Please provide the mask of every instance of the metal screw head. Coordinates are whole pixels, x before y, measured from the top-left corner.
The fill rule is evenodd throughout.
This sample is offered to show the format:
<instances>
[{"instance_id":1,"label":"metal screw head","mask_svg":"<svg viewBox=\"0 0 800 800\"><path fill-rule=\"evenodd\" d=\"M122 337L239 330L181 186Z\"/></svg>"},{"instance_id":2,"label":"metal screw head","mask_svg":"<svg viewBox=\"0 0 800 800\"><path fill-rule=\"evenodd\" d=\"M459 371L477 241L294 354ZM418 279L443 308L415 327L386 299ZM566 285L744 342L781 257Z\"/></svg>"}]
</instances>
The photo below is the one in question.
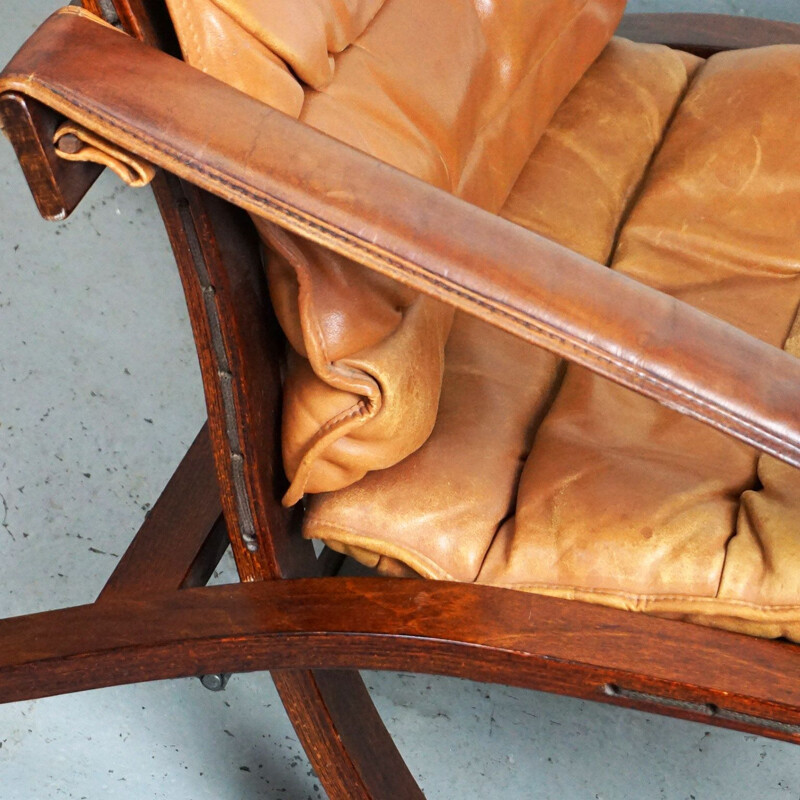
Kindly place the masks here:
<instances>
[{"instance_id":1,"label":"metal screw head","mask_svg":"<svg viewBox=\"0 0 800 800\"><path fill-rule=\"evenodd\" d=\"M199 677L203 686L210 691L217 692L224 691L230 679L231 675L229 674L210 674Z\"/></svg>"}]
</instances>

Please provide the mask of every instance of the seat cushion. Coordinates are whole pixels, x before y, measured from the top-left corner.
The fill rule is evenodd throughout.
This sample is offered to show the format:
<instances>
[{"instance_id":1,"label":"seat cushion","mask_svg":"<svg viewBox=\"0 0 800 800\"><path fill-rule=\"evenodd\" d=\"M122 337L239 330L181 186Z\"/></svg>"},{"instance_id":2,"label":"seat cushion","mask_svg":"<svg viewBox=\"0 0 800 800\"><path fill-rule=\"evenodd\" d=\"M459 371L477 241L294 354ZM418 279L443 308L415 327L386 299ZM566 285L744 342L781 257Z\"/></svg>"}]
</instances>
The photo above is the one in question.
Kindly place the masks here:
<instances>
[{"instance_id":1,"label":"seat cushion","mask_svg":"<svg viewBox=\"0 0 800 800\"><path fill-rule=\"evenodd\" d=\"M555 402L539 429L520 484L515 517L505 524L490 549L478 580L703 621L766 635L798 636L800 592L792 494L798 475L712 429L571 365ZM800 135L796 123L800 109L800 48L780 47L716 55L699 71L666 136L637 203L621 233L612 267L727 321L780 348L787 342L800 299Z\"/></svg>"},{"instance_id":2,"label":"seat cushion","mask_svg":"<svg viewBox=\"0 0 800 800\"><path fill-rule=\"evenodd\" d=\"M537 427L537 407L526 434L533 442L523 470L514 508L469 560L479 569L473 578L462 568L466 537L456 530L447 543L439 541L439 518L405 550L407 519L414 529L422 527L431 496L407 491L407 508L391 507L396 517L391 555L425 575L447 576L680 618L765 636L800 637L800 472L673 411L571 364ZM575 141L560 128L560 111L505 206L515 220L586 252L610 241L612 267L728 321L767 342L800 355L800 214L800 47L775 47L715 55L696 71L642 181L628 183L636 202L619 216L603 215L609 200L604 170L619 170L611 143L605 143L602 163L592 156L593 134L577 129ZM447 476L438 480L464 505L459 486L468 492L470 446L453 436L433 458ZM341 502L329 505L334 513L322 527L327 498L317 498L306 531L334 536L333 519L361 519ZM371 477L374 490L358 499L367 509L396 494L395 479L407 463ZM561 157L554 157L553 143L565 144L579 167L554 180ZM435 543L436 569L420 569L419 541ZM470 433L478 452L490 445L491 434ZM373 526L370 547L381 554L384 535ZM634 71L625 97L644 96ZM544 183L527 191L527 179L539 171ZM506 391L495 377L489 384L499 395ZM603 106L593 108L593 120L603 120ZM550 185L555 191L543 200L541 187ZM547 203L557 204L561 212L553 217ZM426 447L437 447L436 431ZM379 524L391 525L388 513Z\"/></svg>"},{"instance_id":3,"label":"seat cushion","mask_svg":"<svg viewBox=\"0 0 800 800\"><path fill-rule=\"evenodd\" d=\"M563 370L557 358L469 316L458 313L447 345L443 386L437 422L430 438L420 449L389 470L374 472L348 489L309 498L304 533L327 541L329 545L394 575L402 572L399 561L427 577L475 581L500 524L512 513L520 470L529 451L534 431L551 402ZM614 39L562 104L529 160L501 212L506 217L599 261L608 261L621 220L699 59L664 48Z\"/></svg>"},{"instance_id":4,"label":"seat cushion","mask_svg":"<svg viewBox=\"0 0 800 800\"><path fill-rule=\"evenodd\" d=\"M421 179L490 210L498 212L556 108L607 43L623 10L624 0L451 0L426 4L414 0L292 1L288 0L168 0L185 54L192 63L335 137ZM346 487L369 471L390 466L418 448L432 431L441 389L445 345L452 321L452 310L257 219L258 228L269 247L268 270L272 300L294 352L286 385L283 439L285 464L292 483L284 501L294 503L304 494Z\"/></svg>"}]
</instances>

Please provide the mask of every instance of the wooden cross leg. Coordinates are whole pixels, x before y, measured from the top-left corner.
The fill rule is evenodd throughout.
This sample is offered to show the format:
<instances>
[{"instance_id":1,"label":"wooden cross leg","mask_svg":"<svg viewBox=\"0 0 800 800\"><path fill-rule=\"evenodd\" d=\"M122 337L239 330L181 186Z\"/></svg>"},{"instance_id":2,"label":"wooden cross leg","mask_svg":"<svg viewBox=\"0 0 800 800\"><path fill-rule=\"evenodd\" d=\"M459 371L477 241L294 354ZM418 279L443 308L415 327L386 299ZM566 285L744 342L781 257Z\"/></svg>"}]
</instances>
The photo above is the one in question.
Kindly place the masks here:
<instances>
[{"instance_id":1,"label":"wooden cross leg","mask_svg":"<svg viewBox=\"0 0 800 800\"><path fill-rule=\"evenodd\" d=\"M310 755L332 797L422 797L382 723L357 672L336 671L317 673L290 668L304 660L290 637L284 639L279 656L271 643L273 633L291 632L280 624L273 632L273 614L281 606L259 596L283 583L254 583L223 587L204 587L230 543L222 511L207 428L203 427L94 604L0 620L0 702L6 703L141 681L268 669L274 665L283 668L274 681ZM285 598L289 605L306 602L299 596ZM312 660L321 666L325 647Z\"/></svg>"}]
</instances>

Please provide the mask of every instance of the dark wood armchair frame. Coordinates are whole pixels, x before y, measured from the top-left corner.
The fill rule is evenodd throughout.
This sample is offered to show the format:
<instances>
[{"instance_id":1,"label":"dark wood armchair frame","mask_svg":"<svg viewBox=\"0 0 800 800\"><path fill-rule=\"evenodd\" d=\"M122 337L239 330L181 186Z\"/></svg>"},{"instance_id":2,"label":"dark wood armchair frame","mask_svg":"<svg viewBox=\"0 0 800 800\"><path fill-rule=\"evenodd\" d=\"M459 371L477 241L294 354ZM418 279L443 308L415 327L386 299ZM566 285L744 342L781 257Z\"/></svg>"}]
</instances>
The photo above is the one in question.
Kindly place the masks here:
<instances>
[{"instance_id":1,"label":"dark wood armchair frame","mask_svg":"<svg viewBox=\"0 0 800 800\"><path fill-rule=\"evenodd\" d=\"M208 674L271 670L283 703L330 798L396 799L423 797L378 716L358 673L363 668L435 673L551 691L800 742L800 658L796 646L601 607L481 586L412 580L332 577L338 561L328 553L318 559L279 500L285 487L279 452L280 371L284 342L271 314L257 238L244 210L252 211L697 418L800 467L800 362L716 320L411 178L249 99L160 51L177 54L174 35L161 0L84 0L86 8L125 29L130 37L78 15L58 14L43 25L0 76L0 114L43 216L61 220L74 209L99 173L101 167L62 161L54 153L53 134L63 117L73 120L160 167L153 185L183 282L202 371L209 419L94 604L0 621L0 703L132 682ZM635 15L624 20L622 34L708 54L724 49L800 41L800 25L697 15ZM242 582L232 586L203 586L230 542ZM152 86L171 86L169 104ZM225 133L213 123L228 118Z\"/></svg>"}]
</instances>

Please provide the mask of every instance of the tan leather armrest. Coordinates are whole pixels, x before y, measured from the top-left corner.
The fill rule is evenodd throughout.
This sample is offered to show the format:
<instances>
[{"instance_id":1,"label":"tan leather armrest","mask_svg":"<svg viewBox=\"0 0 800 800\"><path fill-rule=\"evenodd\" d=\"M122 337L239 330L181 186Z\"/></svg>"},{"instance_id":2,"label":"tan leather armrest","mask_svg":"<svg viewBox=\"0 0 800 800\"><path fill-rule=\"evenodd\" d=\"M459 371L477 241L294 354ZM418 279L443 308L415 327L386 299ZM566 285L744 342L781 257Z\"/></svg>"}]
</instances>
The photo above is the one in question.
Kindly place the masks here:
<instances>
[{"instance_id":1,"label":"tan leather armrest","mask_svg":"<svg viewBox=\"0 0 800 800\"><path fill-rule=\"evenodd\" d=\"M703 313L427 185L307 127L184 64L82 15L62 12L53 16L37 31L0 76L0 90L33 98L122 148L248 210L538 345L730 434L793 465L800 467L800 361Z\"/></svg>"}]
</instances>

